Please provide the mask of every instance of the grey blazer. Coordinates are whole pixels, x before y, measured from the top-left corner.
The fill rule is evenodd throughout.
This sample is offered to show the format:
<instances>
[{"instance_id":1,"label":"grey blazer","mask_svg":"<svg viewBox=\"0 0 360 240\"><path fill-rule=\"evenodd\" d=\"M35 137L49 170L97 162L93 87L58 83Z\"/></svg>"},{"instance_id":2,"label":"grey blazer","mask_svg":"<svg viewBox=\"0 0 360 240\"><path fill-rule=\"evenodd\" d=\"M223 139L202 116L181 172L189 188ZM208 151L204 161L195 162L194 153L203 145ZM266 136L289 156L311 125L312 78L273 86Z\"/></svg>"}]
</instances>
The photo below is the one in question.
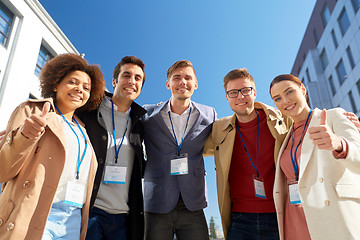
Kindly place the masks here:
<instances>
[{"instance_id":1,"label":"grey blazer","mask_svg":"<svg viewBox=\"0 0 360 240\"><path fill-rule=\"evenodd\" d=\"M184 138L180 153L188 153L188 174L184 175L170 175L170 166L171 157L177 154L177 146L174 138L165 123L161 115L160 111L168 102L168 101L159 105L146 105L143 107L147 110L147 114L141 120L144 127L144 139L146 150L147 160L144 177L144 203L146 212L159 213L168 213L174 208L178 201L180 194L188 210L192 211L201 210L207 206L207 201L205 191L206 187L205 180L205 171L203 157L203 150L205 142L212 129L212 124L216 119L216 113L214 108L192 102L194 107L199 111L199 115L194 124Z\"/></svg>"}]
</instances>

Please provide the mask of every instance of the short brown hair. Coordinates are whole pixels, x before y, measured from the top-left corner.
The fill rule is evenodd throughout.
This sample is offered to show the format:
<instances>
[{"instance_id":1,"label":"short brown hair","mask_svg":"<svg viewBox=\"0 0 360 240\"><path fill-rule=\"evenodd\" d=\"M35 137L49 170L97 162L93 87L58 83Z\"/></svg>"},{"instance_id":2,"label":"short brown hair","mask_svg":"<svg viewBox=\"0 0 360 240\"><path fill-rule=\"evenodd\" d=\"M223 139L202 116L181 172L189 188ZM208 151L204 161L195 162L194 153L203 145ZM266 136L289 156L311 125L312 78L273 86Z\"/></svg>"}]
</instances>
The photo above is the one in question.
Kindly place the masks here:
<instances>
[{"instance_id":1,"label":"short brown hair","mask_svg":"<svg viewBox=\"0 0 360 240\"><path fill-rule=\"evenodd\" d=\"M144 74L142 85L144 84L145 80L145 73L144 68L145 70L145 65L142 60L135 56L126 56L121 59L121 60L116 66L113 71L113 79L117 79L121 69L121 65L122 66L129 63L132 64L134 64L140 67L142 70Z\"/></svg>"},{"instance_id":2,"label":"short brown hair","mask_svg":"<svg viewBox=\"0 0 360 240\"><path fill-rule=\"evenodd\" d=\"M248 78L253 85L255 89L255 84L254 79L247 70L246 68L242 68L240 69L235 69L226 74L223 81L224 81L224 86L225 92L227 89L227 85L230 80L241 78Z\"/></svg>"},{"instance_id":3,"label":"short brown hair","mask_svg":"<svg viewBox=\"0 0 360 240\"><path fill-rule=\"evenodd\" d=\"M53 89L70 73L76 71L81 71L87 73L91 79L91 87L90 96L88 100L85 105L80 108L82 110L86 110L90 111L96 109L102 101L105 87L105 83L103 75L99 67L95 65L89 65L87 61L80 56L72 53L66 54L61 54L50 60L45 64L40 73L40 81L41 95L45 98L52 97L55 102L56 97L56 93Z\"/></svg>"},{"instance_id":4,"label":"short brown hair","mask_svg":"<svg viewBox=\"0 0 360 240\"><path fill-rule=\"evenodd\" d=\"M190 67L193 69L195 76L196 78L196 72L194 68L192 63L190 61L186 60L182 60L175 62L167 71L167 79L169 79L170 78L172 73L173 73L173 71L179 68Z\"/></svg>"}]
</instances>

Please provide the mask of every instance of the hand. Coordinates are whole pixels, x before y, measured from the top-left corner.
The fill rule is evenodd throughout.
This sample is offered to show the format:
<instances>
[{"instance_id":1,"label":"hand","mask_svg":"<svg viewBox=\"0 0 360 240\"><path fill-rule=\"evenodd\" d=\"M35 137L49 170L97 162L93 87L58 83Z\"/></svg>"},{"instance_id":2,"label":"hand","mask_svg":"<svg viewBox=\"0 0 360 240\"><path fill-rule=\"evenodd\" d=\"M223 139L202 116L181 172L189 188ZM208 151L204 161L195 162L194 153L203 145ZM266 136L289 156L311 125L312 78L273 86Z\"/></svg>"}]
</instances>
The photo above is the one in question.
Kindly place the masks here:
<instances>
[{"instance_id":1,"label":"hand","mask_svg":"<svg viewBox=\"0 0 360 240\"><path fill-rule=\"evenodd\" d=\"M328 150L333 151L342 151L342 146L340 137L336 136L329 128L326 123L327 113L325 109L323 109L321 113L320 120L320 125L318 126L310 127L308 130L309 136L312 141L313 139L313 144L319 148L320 149Z\"/></svg>"},{"instance_id":2,"label":"hand","mask_svg":"<svg viewBox=\"0 0 360 240\"><path fill-rule=\"evenodd\" d=\"M45 126L47 125L46 120L46 116L50 109L50 103L46 102L43 107L42 111L41 116L38 116L34 114L29 117L25 120L24 124L21 130L21 134L26 137L30 139L36 138L37 137L41 135L45 130Z\"/></svg>"},{"instance_id":3,"label":"hand","mask_svg":"<svg viewBox=\"0 0 360 240\"><path fill-rule=\"evenodd\" d=\"M7 130L4 130L0 131L0 141L4 138L6 131Z\"/></svg>"},{"instance_id":4,"label":"hand","mask_svg":"<svg viewBox=\"0 0 360 240\"><path fill-rule=\"evenodd\" d=\"M358 118L354 113L350 112L345 112L344 115L355 125L359 132L360 132L360 123Z\"/></svg>"}]
</instances>

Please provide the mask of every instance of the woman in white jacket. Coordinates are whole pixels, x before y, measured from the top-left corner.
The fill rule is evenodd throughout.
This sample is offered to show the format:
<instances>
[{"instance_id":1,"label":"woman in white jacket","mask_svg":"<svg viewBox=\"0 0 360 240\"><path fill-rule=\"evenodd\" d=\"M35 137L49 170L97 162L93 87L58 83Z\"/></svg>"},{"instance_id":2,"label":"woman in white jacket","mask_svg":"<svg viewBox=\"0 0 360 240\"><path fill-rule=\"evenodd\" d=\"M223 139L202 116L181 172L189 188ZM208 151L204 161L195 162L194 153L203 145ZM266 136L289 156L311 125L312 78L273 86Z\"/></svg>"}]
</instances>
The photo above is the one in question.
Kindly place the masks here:
<instances>
[{"instance_id":1,"label":"woman in white jacket","mask_svg":"<svg viewBox=\"0 0 360 240\"><path fill-rule=\"evenodd\" d=\"M360 135L354 125L344 115L345 110L338 108L327 110L311 109L308 104L306 91L305 87L298 78L289 74L277 76L271 83L270 88L271 96L279 110L284 114L290 116L294 121L280 150L277 165L274 188L274 199L278 217L279 230L281 239L301 240L310 239L360 239L360 223L359 219L360 213Z\"/></svg>"}]
</instances>

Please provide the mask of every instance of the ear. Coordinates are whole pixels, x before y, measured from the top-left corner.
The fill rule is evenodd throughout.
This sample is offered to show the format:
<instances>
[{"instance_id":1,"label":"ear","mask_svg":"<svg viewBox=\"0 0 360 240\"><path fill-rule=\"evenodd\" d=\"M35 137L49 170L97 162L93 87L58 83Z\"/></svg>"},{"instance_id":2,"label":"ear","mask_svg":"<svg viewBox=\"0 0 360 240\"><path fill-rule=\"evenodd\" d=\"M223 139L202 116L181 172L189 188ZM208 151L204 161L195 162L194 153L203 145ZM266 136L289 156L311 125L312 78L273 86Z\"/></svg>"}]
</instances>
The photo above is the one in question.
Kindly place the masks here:
<instances>
[{"instance_id":1,"label":"ear","mask_svg":"<svg viewBox=\"0 0 360 240\"><path fill-rule=\"evenodd\" d=\"M198 82L199 81L195 80L195 84L194 89L195 91L198 87Z\"/></svg>"},{"instance_id":2,"label":"ear","mask_svg":"<svg viewBox=\"0 0 360 240\"><path fill-rule=\"evenodd\" d=\"M304 85L305 84L301 84L301 86L300 87L302 92L304 96L306 95L307 91Z\"/></svg>"},{"instance_id":3,"label":"ear","mask_svg":"<svg viewBox=\"0 0 360 240\"><path fill-rule=\"evenodd\" d=\"M166 85L167 89L171 90L170 89L170 83L168 79L166 82Z\"/></svg>"},{"instance_id":4,"label":"ear","mask_svg":"<svg viewBox=\"0 0 360 240\"><path fill-rule=\"evenodd\" d=\"M253 89L254 93L254 96L256 99L257 93L256 89Z\"/></svg>"},{"instance_id":5,"label":"ear","mask_svg":"<svg viewBox=\"0 0 360 240\"><path fill-rule=\"evenodd\" d=\"M117 83L117 79L113 78L112 83L114 90L115 88Z\"/></svg>"}]
</instances>

